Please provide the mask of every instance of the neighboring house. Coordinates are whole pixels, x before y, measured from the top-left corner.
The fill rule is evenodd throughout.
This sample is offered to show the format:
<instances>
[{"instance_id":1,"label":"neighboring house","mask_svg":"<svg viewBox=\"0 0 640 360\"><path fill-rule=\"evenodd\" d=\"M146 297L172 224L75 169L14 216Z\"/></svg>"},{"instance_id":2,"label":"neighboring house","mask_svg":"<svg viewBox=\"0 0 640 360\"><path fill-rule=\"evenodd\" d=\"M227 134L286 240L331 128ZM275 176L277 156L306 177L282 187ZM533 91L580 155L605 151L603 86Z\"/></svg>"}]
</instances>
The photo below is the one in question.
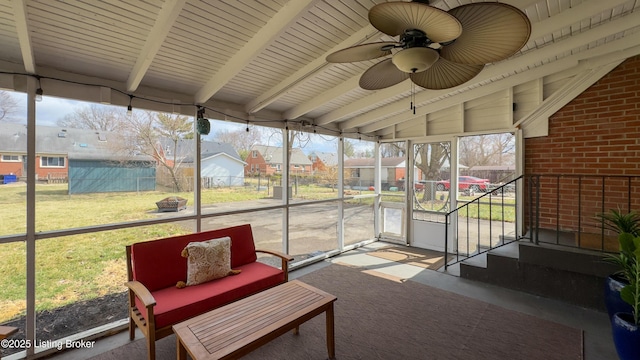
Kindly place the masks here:
<instances>
[{"instance_id":1,"label":"neighboring house","mask_svg":"<svg viewBox=\"0 0 640 360\"><path fill-rule=\"evenodd\" d=\"M246 160L245 174L258 174L269 175L282 172L283 167L283 148L263 145L253 145ZM295 148L291 150L290 169L292 174L308 175L312 173L312 163L300 148Z\"/></svg>"},{"instance_id":2,"label":"neighboring house","mask_svg":"<svg viewBox=\"0 0 640 360\"><path fill-rule=\"evenodd\" d=\"M375 165L375 158L355 158L344 160L345 175L350 186L361 187L369 187L374 185ZM387 190L392 187L401 187L406 176L406 163L404 157L390 157L381 159L381 175L382 189Z\"/></svg>"},{"instance_id":3,"label":"neighboring house","mask_svg":"<svg viewBox=\"0 0 640 360\"><path fill-rule=\"evenodd\" d=\"M237 151L233 148L231 144L206 141L201 141L201 175L204 187L221 186L244 186L244 169L246 164L241 158ZM180 160L187 167L193 169L193 156L188 156ZM179 148L184 148L180 145Z\"/></svg>"},{"instance_id":4,"label":"neighboring house","mask_svg":"<svg viewBox=\"0 0 640 360\"><path fill-rule=\"evenodd\" d=\"M63 128L38 126L36 133L36 179L57 178L66 179L68 175L68 152L73 149L73 142L70 141L68 132ZM19 179L26 177L27 166L26 159L27 130L26 125L14 123L0 122L0 174L15 174ZM73 131L73 137L86 138L85 134L78 131Z\"/></svg>"},{"instance_id":5,"label":"neighboring house","mask_svg":"<svg viewBox=\"0 0 640 360\"><path fill-rule=\"evenodd\" d=\"M308 156L312 163L312 170L314 173L319 172L324 172L328 170L326 169L333 168L337 168L338 164L338 154L332 153L313 151Z\"/></svg>"},{"instance_id":6,"label":"neighboring house","mask_svg":"<svg viewBox=\"0 0 640 360\"><path fill-rule=\"evenodd\" d=\"M109 145L115 134L100 131L46 126L36 126L36 179L40 181L55 182L69 182L69 194L80 193L123 191L138 191L155 190L155 163L148 156L130 156L124 157L116 155ZM15 174L21 180L27 177L26 148L27 127L22 124L0 122L0 174Z\"/></svg>"}]
</instances>

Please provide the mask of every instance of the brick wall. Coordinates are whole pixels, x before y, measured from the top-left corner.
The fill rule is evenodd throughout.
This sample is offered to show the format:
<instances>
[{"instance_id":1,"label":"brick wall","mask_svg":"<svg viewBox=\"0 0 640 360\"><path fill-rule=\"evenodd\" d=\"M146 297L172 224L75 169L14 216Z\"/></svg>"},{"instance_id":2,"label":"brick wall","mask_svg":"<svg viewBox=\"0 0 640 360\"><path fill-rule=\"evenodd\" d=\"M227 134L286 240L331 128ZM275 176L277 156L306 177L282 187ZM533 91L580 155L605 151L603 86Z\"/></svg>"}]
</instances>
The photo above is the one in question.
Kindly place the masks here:
<instances>
[{"instance_id":1,"label":"brick wall","mask_svg":"<svg viewBox=\"0 0 640 360\"><path fill-rule=\"evenodd\" d=\"M540 195L541 226L545 228L599 233L600 229L595 217L603 209L619 208L626 212L630 208L640 211L640 56L628 59L553 115L549 122L549 133L547 137L525 139L525 175L540 174Z\"/></svg>"}]
</instances>

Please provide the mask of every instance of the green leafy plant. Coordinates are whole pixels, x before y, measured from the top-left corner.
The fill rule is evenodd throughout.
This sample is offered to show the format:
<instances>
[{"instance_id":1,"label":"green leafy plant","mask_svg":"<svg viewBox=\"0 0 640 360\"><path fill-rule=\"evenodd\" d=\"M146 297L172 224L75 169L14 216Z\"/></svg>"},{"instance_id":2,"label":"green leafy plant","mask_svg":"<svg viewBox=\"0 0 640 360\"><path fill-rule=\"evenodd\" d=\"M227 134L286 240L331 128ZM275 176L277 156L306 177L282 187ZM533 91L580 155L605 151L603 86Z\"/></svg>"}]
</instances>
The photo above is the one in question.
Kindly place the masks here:
<instances>
[{"instance_id":1,"label":"green leafy plant","mask_svg":"<svg viewBox=\"0 0 640 360\"><path fill-rule=\"evenodd\" d=\"M602 221L605 228L615 232L619 234L626 233L636 236L640 236L640 214L634 211L623 213L619 210L612 209L608 212L597 215Z\"/></svg>"},{"instance_id":2,"label":"green leafy plant","mask_svg":"<svg viewBox=\"0 0 640 360\"><path fill-rule=\"evenodd\" d=\"M629 233L621 233L618 238L620 245L620 252L614 256L613 254L608 258L621 267L620 273L625 279L627 283L620 292L620 296L624 301L632 306L633 314L634 324L639 325L640 309L640 238Z\"/></svg>"}]
</instances>

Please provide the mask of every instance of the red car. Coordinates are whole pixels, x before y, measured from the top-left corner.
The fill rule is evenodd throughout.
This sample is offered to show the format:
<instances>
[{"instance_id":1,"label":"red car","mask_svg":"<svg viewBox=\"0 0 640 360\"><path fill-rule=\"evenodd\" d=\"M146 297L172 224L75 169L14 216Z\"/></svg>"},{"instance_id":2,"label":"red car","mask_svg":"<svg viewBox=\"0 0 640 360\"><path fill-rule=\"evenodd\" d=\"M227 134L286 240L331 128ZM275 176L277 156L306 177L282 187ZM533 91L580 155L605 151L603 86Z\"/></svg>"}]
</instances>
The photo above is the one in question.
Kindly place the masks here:
<instances>
[{"instance_id":1,"label":"red car","mask_svg":"<svg viewBox=\"0 0 640 360\"><path fill-rule=\"evenodd\" d=\"M489 179L483 179L471 176L459 176L458 181L458 186L459 190L464 190L469 189L475 191L481 191L483 192L487 190L487 186L489 183ZM436 190L441 191L450 190L450 180L444 180L436 183Z\"/></svg>"}]
</instances>

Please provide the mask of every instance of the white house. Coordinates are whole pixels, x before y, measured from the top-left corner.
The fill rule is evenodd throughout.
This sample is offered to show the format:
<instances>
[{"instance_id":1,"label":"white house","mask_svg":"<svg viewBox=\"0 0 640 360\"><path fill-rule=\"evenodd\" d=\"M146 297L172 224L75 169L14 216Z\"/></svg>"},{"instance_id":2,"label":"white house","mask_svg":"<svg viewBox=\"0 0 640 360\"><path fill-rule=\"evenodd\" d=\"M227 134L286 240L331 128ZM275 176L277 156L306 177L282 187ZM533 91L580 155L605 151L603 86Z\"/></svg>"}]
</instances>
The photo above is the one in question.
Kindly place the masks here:
<instances>
[{"instance_id":1,"label":"white house","mask_svg":"<svg viewBox=\"0 0 640 360\"><path fill-rule=\"evenodd\" d=\"M201 141L201 175L204 188L219 186L244 186L244 168L246 164L241 158L237 151L230 145L232 144L206 141ZM193 158L189 156L184 159L183 163L188 166L192 166Z\"/></svg>"}]
</instances>

